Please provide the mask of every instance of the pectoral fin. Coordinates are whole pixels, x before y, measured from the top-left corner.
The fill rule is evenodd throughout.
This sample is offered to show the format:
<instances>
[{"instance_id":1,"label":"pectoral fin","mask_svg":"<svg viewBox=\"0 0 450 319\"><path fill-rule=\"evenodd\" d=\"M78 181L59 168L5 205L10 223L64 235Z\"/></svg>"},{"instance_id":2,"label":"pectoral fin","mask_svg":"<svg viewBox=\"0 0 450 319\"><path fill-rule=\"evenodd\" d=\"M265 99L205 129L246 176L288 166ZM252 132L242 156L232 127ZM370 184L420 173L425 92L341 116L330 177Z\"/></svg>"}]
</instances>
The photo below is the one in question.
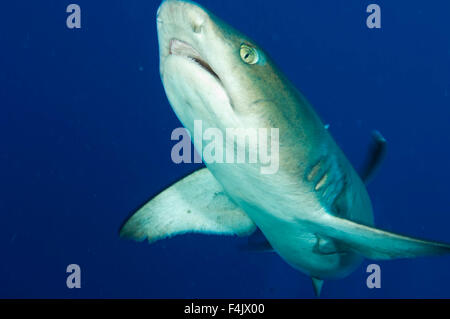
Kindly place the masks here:
<instances>
[{"instance_id":1,"label":"pectoral fin","mask_svg":"<svg viewBox=\"0 0 450 319\"><path fill-rule=\"evenodd\" d=\"M120 236L140 241L148 240L150 242L185 233L201 233L244 236L252 233L256 227L252 221L226 194L221 186L207 169L201 169L178 182L154 198L128 220L120 231Z\"/></svg>"},{"instance_id":2,"label":"pectoral fin","mask_svg":"<svg viewBox=\"0 0 450 319\"><path fill-rule=\"evenodd\" d=\"M329 215L327 215L322 222L318 231L323 233L324 235L337 241L351 249L370 259L381 260L404 258L409 258L450 254L450 245L441 243L421 240L400 235L388 232L356 223L348 220Z\"/></svg>"}]
</instances>

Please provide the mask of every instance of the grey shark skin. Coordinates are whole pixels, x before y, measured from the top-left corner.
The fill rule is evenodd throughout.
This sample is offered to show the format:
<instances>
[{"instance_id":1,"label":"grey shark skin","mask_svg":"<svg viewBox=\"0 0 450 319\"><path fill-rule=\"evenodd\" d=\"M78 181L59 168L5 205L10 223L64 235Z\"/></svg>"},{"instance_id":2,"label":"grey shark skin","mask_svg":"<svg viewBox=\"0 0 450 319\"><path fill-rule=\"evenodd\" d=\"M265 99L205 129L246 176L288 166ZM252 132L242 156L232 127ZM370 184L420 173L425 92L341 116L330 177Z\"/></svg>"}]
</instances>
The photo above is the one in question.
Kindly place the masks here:
<instances>
[{"instance_id":1,"label":"grey shark skin","mask_svg":"<svg viewBox=\"0 0 450 319\"><path fill-rule=\"evenodd\" d=\"M121 236L141 241L146 239L150 242L189 232L247 236L259 228L273 249L289 264L312 278L316 291L319 295L323 280L343 278L357 268L364 257L372 259L392 259L446 254L450 252L450 245L410 238L374 228L372 206L364 183L348 161L308 102L276 67L268 55L254 42L197 4L187 1L165 0L158 10L157 19L160 53L160 73L170 104L184 126L193 133L195 120L202 120L204 128L218 128L223 132L228 128L279 128L279 170L274 174L260 174L261 164L207 164L206 168L192 174L158 195L128 220L121 231ZM251 61L245 60L240 53L243 45L252 48L259 58ZM197 141L193 141L196 148L200 147Z\"/></svg>"}]
</instances>

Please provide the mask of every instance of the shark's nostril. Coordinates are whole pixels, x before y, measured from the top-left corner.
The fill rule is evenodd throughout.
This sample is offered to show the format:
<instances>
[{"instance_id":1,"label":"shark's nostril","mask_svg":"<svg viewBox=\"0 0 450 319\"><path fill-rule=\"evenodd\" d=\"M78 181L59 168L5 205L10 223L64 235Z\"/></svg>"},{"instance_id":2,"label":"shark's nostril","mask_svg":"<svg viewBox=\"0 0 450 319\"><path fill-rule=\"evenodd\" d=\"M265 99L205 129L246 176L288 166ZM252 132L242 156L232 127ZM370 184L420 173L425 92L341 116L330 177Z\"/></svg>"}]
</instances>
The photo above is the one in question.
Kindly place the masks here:
<instances>
[{"instance_id":1,"label":"shark's nostril","mask_svg":"<svg viewBox=\"0 0 450 319\"><path fill-rule=\"evenodd\" d=\"M192 28L193 32L197 33L201 33L202 31L208 16L207 17L207 13L204 10L200 8L195 6L191 6L190 8L191 10L186 11L186 17L187 21L189 21Z\"/></svg>"},{"instance_id":2,"label":"shark's nostril","mask_svg":"<svg viewBox=\"0 0 450 319\"><path fill-rule=\"evenodd\" d=\"M203 29L203 23L199 24L198 24L194 22L192 26L193 32L196 33L201 33Z\"/></svg>"}]
</instances>

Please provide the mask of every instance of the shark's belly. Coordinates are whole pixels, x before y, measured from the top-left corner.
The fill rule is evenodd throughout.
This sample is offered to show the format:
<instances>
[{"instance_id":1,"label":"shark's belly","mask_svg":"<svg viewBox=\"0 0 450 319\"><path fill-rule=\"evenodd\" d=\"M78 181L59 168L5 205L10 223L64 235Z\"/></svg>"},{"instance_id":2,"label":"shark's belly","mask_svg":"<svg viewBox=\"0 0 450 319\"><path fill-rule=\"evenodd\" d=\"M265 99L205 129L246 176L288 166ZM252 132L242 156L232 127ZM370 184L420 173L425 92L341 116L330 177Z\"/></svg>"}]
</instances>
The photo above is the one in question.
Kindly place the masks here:
<instances>
[{"instance_id":1,"label":"shark's belly","mask_svg":"<svg viewBox=\"0 0 450 319\"><path fill-rule=\"evenodd\" d=\"M363 258L344 247L327 238L321 237L314 232L309 225L298 223L294 224L278 220L272 220L268 219L267 221L260 221L259 226L274 249L286 262L296 269L312 277L323 279L335 279L342 278L348 275L361 264Z\"/></svg>"},{"instance_id":2,"label":"shark's belly","mask_svg":"<svg viewBox=\"0 0 450 319\"><path fill-rule=\"evenodd\" d=\"M336 242L319 234L317 224L322 219L320 214L324 214L324 203L318 200L317 193L311 191L309 183L301 183L295 186L295 191L289 186L282 187L280 183L264 190L264 183L248 182L252 180L248 175L246 179L242 173L240 185L226 183L229 178L221 178L229 194L244 210L261 230L274 249L288 264L310 276L322 279L337 279L347 276L360 265L362 258L357 254ZM366 205L370 208L369 204L362 205L354 201L356 196L351 196L354 205L344 205L348 211L341 212L344 218L351 218L355 209L359 212L357 217L362 216L359 208ZM362 218L370 222L372 213L370 209L364 208L365 214ZM240 194L253 194L253 196L243 198ZM228 173L226 177L230 177L232 173Z\"/></svg>"},{"instance_id":3,"label":"shark's belly","mask_svg":"<svg viewBox=\"0 0 450 319\"><path fill-rule=\"evenodd\" d=\"M233 167L220 165L208 165L209 168L225 189L227 193L249 216L261 230L277 253L291 266L313 277L324 279L332 279L345 277L361 264L362 258L349 249L332 240L318 234L318 226L321 222L321 214L330 214L369 225L373 222L371 204L364 187L354 171L343 157L337 156L314 156L310 163L298 168L294 175L288 173L293 172L281 167L279 174L269 176L263 176L256 170L246 167L237 165Z\"/></svg>"}]
</instances>

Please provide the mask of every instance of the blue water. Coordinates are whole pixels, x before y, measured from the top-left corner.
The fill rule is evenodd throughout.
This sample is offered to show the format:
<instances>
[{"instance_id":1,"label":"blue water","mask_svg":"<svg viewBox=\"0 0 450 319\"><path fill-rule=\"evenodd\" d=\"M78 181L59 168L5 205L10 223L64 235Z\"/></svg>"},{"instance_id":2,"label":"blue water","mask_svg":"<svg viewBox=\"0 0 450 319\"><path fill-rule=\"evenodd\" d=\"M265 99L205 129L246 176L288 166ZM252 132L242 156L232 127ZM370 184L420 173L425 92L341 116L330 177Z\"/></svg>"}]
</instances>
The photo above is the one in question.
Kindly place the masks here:
<instances>
[{"instance_id":1,"label":"blue water","mask_svg":"<svg viewBox=\"0 0 450 319\"><path fill-rule=\"evenodd\" d=\"M194 235L181 236L151 245L121 240L117 234L121 225L138 207L167 186L201 166L173 164L170 157L172 130L181 125L168 104L159 76L155 14L160 1L77 1L82 10L82 30L70 30L65 26L68 1L2 1L0 11L0 297L7 298L304 298L314 297L309 278L291 268L276 255L242 252L239 248L247 239ZM371 30L366 27L366 6L375 1L201 0L202 4L261 44L287 75L311 102L351 161L358 167L363 162L372 129L379 129L389 142L388 156L381 170L368 189L372 197L377 227L422 238L450 242L449 168L450 80L450 1L376 1L382 10L382 30ZM322 293L325 298L361 298L450 297L450 256L381 262L382 288L371 290L366 286L368 260L350 276L342 280L326 282ZM81 265L82 289L67 289L65 268L70 264Z\"/></svg>"}]
</instances>

